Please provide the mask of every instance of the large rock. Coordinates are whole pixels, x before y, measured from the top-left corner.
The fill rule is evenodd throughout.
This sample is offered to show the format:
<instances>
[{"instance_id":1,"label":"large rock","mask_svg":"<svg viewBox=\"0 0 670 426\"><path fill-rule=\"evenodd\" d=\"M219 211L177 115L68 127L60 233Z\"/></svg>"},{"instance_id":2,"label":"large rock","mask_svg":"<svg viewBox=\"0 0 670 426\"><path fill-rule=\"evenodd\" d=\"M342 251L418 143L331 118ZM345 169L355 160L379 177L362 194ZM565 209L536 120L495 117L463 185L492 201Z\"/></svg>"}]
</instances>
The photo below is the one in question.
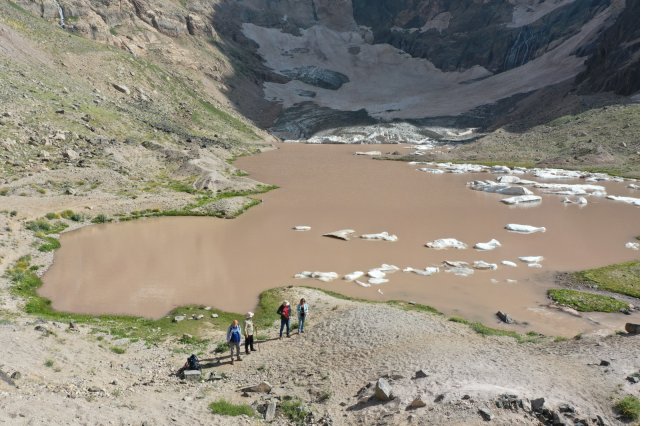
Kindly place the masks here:
<instances>
[{"instance_id":1,"label":"large rock","mask_svg":"<svg viewBox=\"0 0 670 426\"><path fill-rule=\"evenodd\" d=\"M276 408L276 401L273 400L268 403L265 413L264 419L269 422L271 421L275 418Z\"/></svg>"},{"instance_id":2,"label":"large rock","mask_svg":"<svg viewBox=\"0 0 670 426\"><path fill-rule=\"evenodd\" d=\"M130 90L127 86L120 84L116 83L112 83L113 88L120 92L124 93L125 94L130 94Z\"/></svg>"},{"instance_id":3,"label":"large rock","mask_svg":"<svg viewBox=\"0 0 670 426\"><path fill-rule=\"evenodd\" d=\"M478 410L479 414L482 416L483 420L488 421L492 420L494 417L492 413L488 409L484 407L480 407Z\"/></svg>"},{"instance_id":4,"label":"large rock","mask_svg":"<svg viewBox=\"0 0 670 426\"><path fill-rule=\"evenodd\" d=\"M391 387L387 380L383 378L379 378L376 384L375 391L374 395L377 400L382 401L388 401L394 398L393 396Z\"/></svg>"},{"instance_id":5,"label":"large rock","mask_svg":"<svg viewBox=\"0 0 670 426\"><path fill-rule=\"evenodd\" d=\"M271 392L272 388L272 387L268 382L264 381L256 385L243 388L241 391L246 392L250 392L267 393Z\"/></svg>"},{"instance_id":6,"label":"large rock","mask_svg":"<svg viewBox=\"0 0 670 426\"><path fill-rule=\"evenodd\" d=\"M543 406L544 408L545 399L543 398L538 398L530 401L532 411L537 412L542 412Z\"/></svg>"},{"instance_id":7,"label":"large rock","mask_svg":"<svg viewBox=\"0 0 670 426\"><path fill-rule=\"evenodd\" d=\"M627 333L632 334L640 334L640 324L628 323L625 324L625 329Z\"/></svg>"},{"instance_id":8,"label":"large rock","mask_svg":"<svg viewBox=\"0 0 670 426\"><path fill-rule=\"evenodd\" d=\"M187 381L200 381L201 377L201 371L199 370L186 370L183 372L184 378Z\"/></svg>"}]
</instances>

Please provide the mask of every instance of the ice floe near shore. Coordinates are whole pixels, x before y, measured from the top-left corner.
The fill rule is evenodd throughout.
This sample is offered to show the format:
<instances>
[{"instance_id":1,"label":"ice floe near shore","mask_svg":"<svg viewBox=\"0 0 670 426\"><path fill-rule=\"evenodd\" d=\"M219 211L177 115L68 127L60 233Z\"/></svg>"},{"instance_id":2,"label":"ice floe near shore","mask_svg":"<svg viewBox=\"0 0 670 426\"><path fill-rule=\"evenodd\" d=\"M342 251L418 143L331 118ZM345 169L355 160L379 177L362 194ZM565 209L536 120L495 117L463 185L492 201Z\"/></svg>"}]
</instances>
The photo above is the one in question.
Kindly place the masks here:
<instances>
[{"instance_id":1,"label":"ice floe near shore","mask_svg":"<svg viewBox=\"0 0 670 426\"><path fill-rule=\"evenodd\" d=\"M360 236L360 238L368 240L380 240L389 241L393 242L398 240L398 236L387 233L389 232L384 231L384 232L373 234L364 234Z\"/></svg>"},{"instance_id":2,"label":"ice floe near shore","mask_svg":"<svg viewBox=\"0 0 670 426\"><path fill-rule=\"evenodd\" d=\"M483 243L476 243L474 246L475 249L483 251L489 251L501 246L501 244L499 241L495 239L491 239L490 241Z\"/></svg>"},{"instance_id":3,"label":"ice floe near shore","mask_svg":"<svg viewBox=\"0 0 670 426\"><path fill-rule=\"evenodd\" d=\"M462 250L467 248L466 244L460 241L453 238L446 238L442 239L439 239L428 242L424 246L435 249L442 249L453 248Z\"/></svg>"},{"instance_id":4,"label":"ice floe near shore","mask_svg":"<svg viewBox=\"0 0 670 426\"><path fill-rule=\"evenodd\" d=\"M505 224L505 229L512 232L528 234L532 233L543 232L547 231L545 227L537 227L529 225L515 224Z\"/></svg>"}]
</instances>

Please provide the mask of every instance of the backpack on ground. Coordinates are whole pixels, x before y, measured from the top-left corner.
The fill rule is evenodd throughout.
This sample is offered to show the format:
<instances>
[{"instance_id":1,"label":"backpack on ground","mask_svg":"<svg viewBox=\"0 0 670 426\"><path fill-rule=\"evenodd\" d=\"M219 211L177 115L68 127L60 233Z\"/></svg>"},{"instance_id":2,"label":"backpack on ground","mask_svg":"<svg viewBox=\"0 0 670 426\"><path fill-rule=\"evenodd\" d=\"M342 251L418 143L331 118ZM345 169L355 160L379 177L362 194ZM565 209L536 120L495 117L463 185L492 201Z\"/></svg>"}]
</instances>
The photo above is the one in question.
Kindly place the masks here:
<instances>
[{"instance_id":1,"label":"backpack on ground","mask_svg":"<svg viewBox=\"0 0 670 426\"><path fill-rule=\"evenodd\" d=\"M201 366L199 361L196 355L194 354L193 354L188 357L187 362L188 366L188 370L201 370Z\"/></svg>"}]
</instances>

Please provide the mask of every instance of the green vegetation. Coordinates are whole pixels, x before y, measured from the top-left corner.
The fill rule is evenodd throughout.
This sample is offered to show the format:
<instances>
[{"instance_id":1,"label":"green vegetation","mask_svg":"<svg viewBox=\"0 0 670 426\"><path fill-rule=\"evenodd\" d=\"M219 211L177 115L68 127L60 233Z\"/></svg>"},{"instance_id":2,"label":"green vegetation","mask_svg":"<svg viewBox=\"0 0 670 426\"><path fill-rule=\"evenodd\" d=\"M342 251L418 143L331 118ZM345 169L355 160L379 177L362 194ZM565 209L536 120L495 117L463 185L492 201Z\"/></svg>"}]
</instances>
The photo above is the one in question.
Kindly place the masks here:
<instances>
[{"instance_id":1,"label":"green vegetation","mask_svg":"<svg viewBox=\"0 0 670 426\"><path fill-rule=\"evenodd\" d=\"M38 247L38 250L42 252L46 252L53 251L61 247L61 245L58 239L57 239L53 237L45 236L41 238L45 241L45 242Z\"/></svg>"},{"instance_id":2,"label":"green vegetation","mask_svg":"<svg viewBox=\"0 0 670 426\"><path fill-rule=\"evenodd\" d=\"M582 312L616 312L628 308L628 304L612 297L568 289L550 289L547 294L551 299L560 304L571 307Z\"/></svg>"},{"instance_id":3,"label":"green vegetation","mask_svg":"<svg viewBox=\"0 0 670 426\"><path fill-rule=\"evenodd\" d=\"M9 193L9 188L0 188L0 196L7 196Z\"/></svg>"},{"instance_id":4,"label":"green vegetation","mask_svg":"<svg viewBox=\"0 0 670 426\"><path fill-rule=\"evenodd\" d=\"M577 280L590 284L594 284L600 289L639 298L640 296L640 261L632 261L588 270L575 273L574 276Z\"/></svg>"},{"instance_id":5,"label":"green vegetation","mask_svg":"<svg viewBox=\"0 0 670 426\"><path fill-rule=\"evenodd\" d=\"M309 410L305 407L303 402L299 399L292 399L290 400L286 400L281 402L280 408L284 415L290 420L292 424L300 425L304 425L306 420L309 415Z\"/></svg>"},{"instance_id":6,"label":"green vegetation","mask_svg":"<svg viewBox=\"0 0 670 426\"><path fill-rule=\"evenodd\" d=\"M48 359L44 362L44 366L45 366L49 368L53 367L55 363L52 359Z\"/></svg>"},{"instance_id":7,"label":"green vegetation","mask_svg":"<svg viewBox=\"0 0 670 426\"><path fill-rule=\"evenodd\" d=\"M104 214L100 214L96 216L91 220L92 223L99 224L104 223L111 222L111 219L109 218Z\"/></svg>"},{"instance_id":8,"label":"green vegetation","mask_svg":"<svg viewBox=\"0 0 670 426\"><path fill-rule=\"evenodd\" d=\"M616 403L615 408L626 420L630 421L634 421L639 419L640 415L640 398L630 395L628 395Z\"/></svg>"},{"instance_id":9,"label":"green vegetation","mask_svg":"<svg viewBox=\"0 0 670 426\"><path fill-rule=\"evenodd\" d=\"M535 343L540 341L544 336L535 332L529 332L524 335L518 333L514 331L498 329L486 326L478 322L469 321L459 317L450 317L449 320L450 321L467 325L476 332L484 336L505 336L514 338L520 343Z\"/></svg>"},{"instance_id":10,"label":"green vegetation","mask_svg":"<svg viewBox=\"0 0 670 426\"><path fill-rule=\"evenodd\" d=\"M64 211L59 213L61 217L69 220L77 222L81 222L85 219L84 215L80 213L76 213L71 210L66 210Z\"/></svg>"},{"instance_id":11,"label":"green vegetation","mask_svg":"<svg viewBox=\"0 0 670 426\"><path fill-rule=\"evenodd\" d=\"M209 405L210 411L214 414L229 416L239 416L244 415L255 418L256 414L252 407L245 404L233 404L221 398L220 400L213 402Z\"/></svg>"},{"instance_id":12,"label":"green vegetation","mask_svg":"<svg viewBox=\"0 0 670 426\"><path fill-rule=\"evenodd\" d=\"M109 349L114 353L119 354L123 354L127 351L124 348L116 346L113 346Z\"/></svg>"},{"instance_id":13,"label":"green vegetation","mask_svg":"<svg viewBox=\"0 0 670 426\"><path fill-rule=\"evenodd\" d=\"M38 220L28 222L26 225L27 229L28 229L36 233L51 234L56 234L61 232L69 226L65 223L60 221L52 223L45 219L36 219Z\"/></svg>"}]
</instances>

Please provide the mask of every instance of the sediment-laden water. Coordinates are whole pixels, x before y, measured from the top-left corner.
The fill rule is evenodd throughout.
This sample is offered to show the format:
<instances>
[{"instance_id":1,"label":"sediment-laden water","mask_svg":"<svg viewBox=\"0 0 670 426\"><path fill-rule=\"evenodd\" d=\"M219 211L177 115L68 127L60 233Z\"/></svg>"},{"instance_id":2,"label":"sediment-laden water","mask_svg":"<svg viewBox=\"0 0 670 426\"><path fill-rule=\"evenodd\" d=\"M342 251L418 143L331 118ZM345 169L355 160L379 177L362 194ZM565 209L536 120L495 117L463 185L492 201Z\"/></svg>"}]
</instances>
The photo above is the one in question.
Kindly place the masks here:
<instances>
[{"instance_id":1,"label":"sediment-laden water","mask_svg":"<svg viewBox=\"0 0 670 426\"><path fill-rule=\"evenodd\" d=\"M557 335L572 335L588 330L612 327L621 328L625 322L639 321L639 315L587 314L581 319L545 307L554 272L580 270L638 258L640 253L624 247L640 233L639 207L599 197L588 197L588 205L562 204L563 195L544 195L541 204L528 207L503 205L499 200L507 196L470 190L466 182L496 178L490 174L463 174L431 175L403 162L378 161L352 152L370 150L393 151L405 149L400 146L363 146L281 144L278 150L238 160L237 165L259 181L279 185L280 189L258 196L263 202L234 220L196 217L162 218L92 226L63 234L54 263L45 276L41 294L52 299L54 308L74 312L134 314L157 318L180 304L203 304L238 313L254 309L260 291L283 285L310 285L373 300L399 299L428 304L446 313L500 327L494 313L501 309L523 324L504 327ZM466 278L442 271L429 277L399 271L386 276L390 282L366 288L340 279L326 283L312 279L296 280L293 275L302 271L337 272L340 276L357 270L367 271L384 263L420 269L441 264L444 260L483 261L499 264L497 271L478 271ZM397 242L368 241L355 237L349 242L323 237L323 233L347 228L357 230L356 235L386 231L399 237ZM424 243L440 238L455 238L468 244L468 250L431 250ZM639 191L627 188L627 183L601 182L609 194L638 197ZM512 223L546 227L546 232L526 235L507 231L504 225ZM518 256L544 256L541 269L529 268ZM503 245L490 251L476 251L473 244L496 239ZM296 225L311 225L311 231L298 232L291 229ZM517 269L501 265L502 259L517 262Z\"/></svg>"}]
</instances>

